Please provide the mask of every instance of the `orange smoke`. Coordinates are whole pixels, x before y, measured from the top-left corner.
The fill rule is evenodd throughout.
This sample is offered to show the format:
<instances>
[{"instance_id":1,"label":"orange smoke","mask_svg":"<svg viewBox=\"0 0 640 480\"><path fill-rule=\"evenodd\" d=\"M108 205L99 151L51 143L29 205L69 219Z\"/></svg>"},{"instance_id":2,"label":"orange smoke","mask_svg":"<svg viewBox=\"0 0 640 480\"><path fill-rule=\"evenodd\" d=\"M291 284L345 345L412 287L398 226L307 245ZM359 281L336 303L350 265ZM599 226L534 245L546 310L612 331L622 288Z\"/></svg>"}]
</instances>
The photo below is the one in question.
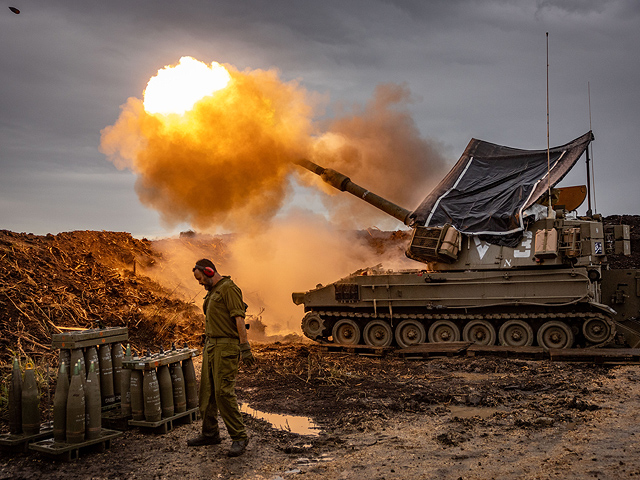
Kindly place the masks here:
<instances>
[{"instance_id":1,"label":"orange smoke","mask_svg":"<svg viewBox=\"0 0 640 480\"><path fill-rule=\"evenodd\" d=\"M212 260L222 275L230 275L242 290L244 300L249 306L247 313L252 316L261 315L263 322L267 327L267 335L287 334L292 332L301 334L300 325L304 313L301 307L292 303L291 292L308 290L320 283L329 284L361 268L382 264L388 269L405 269L421 265L406 258L400 249L391 249L382 255L374 251L355 230L339 230L321 215L293 209L286 218L277 217L270 226L252 235L209 236L205 235L183 235L179 238L154 241L154 248L160 252L162 260L145 273L174 293L195 304L199 308L205 293L193 276L191 269L196 260L205 257ZM249 339L254 333L250 329Z\"/></svg>"},{"instance_id":2,"label":"orange smoke","mask_svg":"<svg viewBox=\"0 0 640 480\"><path fill-rule=\"evenodd\" d=\"M215 225L234 229L246 225L267 222L279 209L289 188L286 178L292 167L292 161L305 155L310 136L312 110L306 97L306 92L294 82L282 83L275 71L240 72L227 65L231 80L226 87L200 99L192 108L182 114L157 115L147 113L139 99L129 97L117 122L102 131L101 149L118 168L129 168L138 176L136 190L142 203L159 211L164 221L171 225L187 222L197 228L205 229Z\"/></svg>"},{"instance_id":3,"label":"orange smoke","mask_svg":"<svg viewBox=\"0 0 640 480\"><path fill-rule=\"evenodd\" d=\"M330 122L326 133L317 140L311 157L317 164L335 169L351 177L352 181L409 210L413 210L440 180L445 172L446 161L441 152L443 147L436 142L423 139L408 109L412 99L408 87L392 84L377 86L374 96L364 108L354 107L353 113L346 113ZM393 229L401 227L398 222L348 194L323 196L323 201L335 221L346 227L352 226L354 218Z\"/></svg>"},{"instance_id":4,"label":"orange smoke","mask_svg":"<svg viewBox=\"0 0 640 480\"><path fill-rule=\"evenodd\" d=\"M136 189L142 204L159 211L164 222L172 227L183 222L204 231L220 226L233 231L255 230L266 226L283 204L290 189L289 175L292 169L305 184L317 186L322 182L290 162L302 157L343 172L355 182L408 209L415 208L442 176L444 163L439 144L422 138L407 108L412 100L407 87L389 84L377 87L374 97L364 108L356 107L329 122L322 135L314 136L312 96L295 82L282 82L274 70L237 71L233 66L214 63L211 67L184 56L177 67L167 67L150 80L145 95L145 104L137 98L129 98L115 124L102 130L101 149L119 169L129 168L137 175ZM341 225L365 227L376 222L386 228L400 227L397 221L354 198L326 187L320 187L330 195L322 196L331 217ZM149 108L152 86L164 82L164 90L154 89L155 108ZM178 111L166 114L147 112ZM201 75L199 84L193 80Z\"/></svg>"},{"instance_id":5,"label":"orange smoke","mask_svg":"<svg viewBox=\"0 0 640 480\"><path fill-rule=\"evenodd\" d=\"M187 108L165 105L166 93L158 97L161 106L152 108L136 98L129 98L115 124L102 130L101 149L118 168L131 170L137 175L136 190L143 204L157 210L168 225L187 223L201 231L213 231L221 226L238 234L204 250L184 239L162 245L163 263L149 273L166 287L199 304L203 293L190 270L197 259L207 256L217 263L223 275L231 275L242 289L252 316L262 312L270 334L298 330L304 311L291 302L291 292L308 290L317 284L335 281L351 272L384 261L386 268L422 267L406 259L400 251L382 260L363 244L351 230L376 224L385 228L401 228L402 224L349 195L326 187L315 175L291 163L300 158L309 158L320 165L342 171L356 183L408 209L414 208L441 177L444 162L439 145L422 138L409 112L410 95L406 86L379 85L371 102L336 117L323 128L313 123L314 96L294 82L283 82L274 70L239 71L225 64L230 79L226 85L204 89L199 98L185 98ZM289 194L291 171L301 183L322 189L330 220L299 208L274 219ZM180 81L191 81L189 74ZM151 84L144 96L147 101Z\"/></svg>"}]
</instances>

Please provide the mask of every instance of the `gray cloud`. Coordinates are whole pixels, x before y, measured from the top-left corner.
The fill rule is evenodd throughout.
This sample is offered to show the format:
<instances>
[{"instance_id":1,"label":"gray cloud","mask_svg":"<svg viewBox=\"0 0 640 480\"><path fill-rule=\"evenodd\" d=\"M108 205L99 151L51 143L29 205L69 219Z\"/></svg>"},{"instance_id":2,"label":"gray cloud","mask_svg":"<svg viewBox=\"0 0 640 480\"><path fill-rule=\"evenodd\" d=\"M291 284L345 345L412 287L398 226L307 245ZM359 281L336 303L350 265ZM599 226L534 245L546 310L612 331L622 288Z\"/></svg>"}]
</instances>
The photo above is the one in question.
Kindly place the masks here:
<instances>
[{"instance_id":1,"label":"gray cloud","mask_svg":"<svg viewBox=\"0 0 640 480\"><path fill-rule=\"evenodd\" d=\"M640 47L640 3L631 0L589 1L410 1L240 2L223 0L215 2L122 1L102 2L31 2L20 6L21 15L0 11L0 168L0 228L46 234L75 228L123 230L144 234L162 232L157 214L138 205L132 174L117 171L98 150L100 130L114 122L128 97L141 97L147 81L159 69L187 54L206 62L216 61L233 64L240 69L279 68L283 80L298 79L306 89L330 96L329 117L337 104L366 104L378 84L393 82L406 84L417 100L409 107L422 136L444 143L452 164L472 137L521 148L543 148L546 144L546 31L549 35L551 145L564 143L589 130L587 81L590 85L599 210L606 214L635 213L640 202L638 156L633 145L640 123L640 64L636 58ZM567 181L584 183L580 166Z\"/></svg>"}]
</instances>

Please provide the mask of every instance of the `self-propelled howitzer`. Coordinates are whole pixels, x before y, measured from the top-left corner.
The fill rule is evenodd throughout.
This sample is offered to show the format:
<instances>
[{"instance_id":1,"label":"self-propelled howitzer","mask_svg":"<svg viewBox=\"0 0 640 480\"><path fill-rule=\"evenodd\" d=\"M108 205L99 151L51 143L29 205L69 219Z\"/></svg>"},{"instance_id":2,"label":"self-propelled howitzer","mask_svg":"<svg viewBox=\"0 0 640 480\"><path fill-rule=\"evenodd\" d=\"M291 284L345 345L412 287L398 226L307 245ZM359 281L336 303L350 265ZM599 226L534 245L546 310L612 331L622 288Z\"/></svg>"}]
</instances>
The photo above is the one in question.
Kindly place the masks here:
<instances>
[{"instance_id":1,"label":"self-propelled howitzer","mask_svg":"<svg viewBox=\"0 0 640 480\"><path fill-rule=\"evenodd\" d=\"M411 227L413 233L405 255L423 264L415 270L401 271L364 270L328 285L293 294L293 302L306 308L301 328L307 337L322 342L406 347L427 342L471 341L484 345L532 346L537 345L547 348L593 347L607 345L617 341L634 347L640 345L640 329L636 322L640 305L637 287L619 291L628 279L607 269L607 254L630 254L630 230L626 225L605 228L599 216L580 218L568 212L576 210L586 196L586 187L553 188L582 155L593 137L591 131L568 144L548 150L521 150L472 140L460 160L446 177L414 211L407 210L353 183L349 177L306 160L297 162L339 190L349 192ZM615 299L627 299L623 309Z\"/></svg>"}]
</instances>

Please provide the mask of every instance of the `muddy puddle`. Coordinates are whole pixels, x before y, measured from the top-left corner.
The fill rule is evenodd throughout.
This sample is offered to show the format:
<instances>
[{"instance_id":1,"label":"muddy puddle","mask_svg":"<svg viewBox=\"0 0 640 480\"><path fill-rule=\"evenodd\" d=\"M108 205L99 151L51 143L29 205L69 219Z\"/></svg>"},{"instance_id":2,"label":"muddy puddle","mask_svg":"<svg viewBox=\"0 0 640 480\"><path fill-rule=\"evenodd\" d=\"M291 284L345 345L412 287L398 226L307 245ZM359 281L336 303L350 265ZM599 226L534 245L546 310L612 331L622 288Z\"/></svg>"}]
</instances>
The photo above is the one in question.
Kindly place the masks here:
<instances>
[{"instance_id":1,"label":"muddy puddle","mask_svg":"<svg viewBox=\"0 0 640 480\"><path fill-rule=\"evenodd\" d=\"M265 421L271 424L274 428L287 431L295 434L316 436L320 434L321 428L311 418L300 416L276 414L262 411L252 408L246 403L241 403L240 408L241 412L246 413L257 419Z\"/></svg>"}]
</instances>

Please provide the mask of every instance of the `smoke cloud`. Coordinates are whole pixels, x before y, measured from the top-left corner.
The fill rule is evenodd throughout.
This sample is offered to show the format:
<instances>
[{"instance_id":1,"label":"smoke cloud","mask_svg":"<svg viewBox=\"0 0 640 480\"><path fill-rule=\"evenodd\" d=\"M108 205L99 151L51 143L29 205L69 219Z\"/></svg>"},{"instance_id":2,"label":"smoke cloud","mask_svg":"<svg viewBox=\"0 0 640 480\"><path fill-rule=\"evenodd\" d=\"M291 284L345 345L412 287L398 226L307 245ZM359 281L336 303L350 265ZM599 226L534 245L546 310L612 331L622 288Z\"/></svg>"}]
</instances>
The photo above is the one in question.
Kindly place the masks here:
<instances>
[{"instance_id":1,"label":"smoke cloud","mask_svg":"<svg viewBox=\"0 0 640 480\"><path fill-rule=\"evenodd\" d=\"M306 154L310 137L312 108L306 92L294 82L282 83L275 71L240 72L226 65L232 79L227 87L201 99L191 110L181 115L151 115L146 113L141 100L134 98L128 99L117 122L102 131L101 149L117 167L130 169L138 176L136 190L143 204L159 211L164 221L170 226L186 222L200 229L222 226L232 230L267 223L278 212L289 190L288 174L293 167L291 162Z\"/></svg>"},{"instance_id":2,"label":"smoke cloud","mask_svg":"<svg viewBox=\"0 0 640 480\"><path fill-rule=\"evenodd\" d=\"M116 123L102 131L101 149L119 169L129 169L137 175L136 189L142 204L157 210L168 225L187 223L202 232L232 231L233 235L204 242L185 236L155 245L163 250L163 261L149 274L170 289L199 304L203 293L190 271L198 258L212 258L223 275L231 275L242 289L251 315L261 314L269 334L298 332L303 310L291 302L291 292L312 289L316 284L333 282L361 268L385 262L385 268L420 268L420 264L407 260L399 249L382 260L353 230L373 225L394 229L403 225L359 200L325 185L319 178L291 163L300 158L309 158L320 165L341 171L355 182L408 209L413 209L441 178L445 164L440 145L422 138L408 110L413 100L407 86L380 85L367 105L342 109L332 120L321 124L313 119L324 97L306 91L296 82L282 82L275 70L239 71L225 64L232 78L228 86L198 101L193 108L182 115L148 115L140 99L128 98ZM277 216L292 190L294 176L300 185L321 189L327 215L296 206Z\"/></svg>"},{"instance_id":3,"label":"smoke cloud","mask_svg":"<svg viewBox=\"0 0 640 480\"><path fill-rule=\"evenodd\" d=\"M385 84L377 87L372 98L364 107L354 106L351 112L343 112L326 126L326 133L315 142L312 155L313 160L320 165L332 168L350 176L352 181L409 210L413 210L440 180L445 172L446 160L442 153L444 149L439 143L422 137L408 109L413 100L410 91L405 85ZM384 228L396 228L400 226L397 221L347 194L337 194L333 190L322 200L335 221L346 228L354 225L354 219L358 219L361 224L376 224Z\"/></svg>"},{"instance_id":4,"label":"smoke cloud","mask_svg":"<svg viewBox=\"0 0 640 480\"><path fill-rule=\"evenodd\" d=\"M298 209L292 211L286 218L278 217L265 229L252 235L233 235L219 236L182 234L180 238L155 241L153 247L161 252L162 260L157 266L145 273L177 294L199 306L205 293L193 276L191 269L196 260L204 257L212 260L222 275L230 275L243 291L244 300L249 306L247 313L252 316L260 316L267 329L267 335L285 335L292 332L300 334L300 323L304 313L301 307L292 303L291 292L310 290L319 283L328 284L362 268L380 264L389 269L400 269L415 268L417 264L403 256L403 246L387 242L383 254L373 249L361 232L350 230L340 230L323 216Z\"/></svg>"}]
</instances>

